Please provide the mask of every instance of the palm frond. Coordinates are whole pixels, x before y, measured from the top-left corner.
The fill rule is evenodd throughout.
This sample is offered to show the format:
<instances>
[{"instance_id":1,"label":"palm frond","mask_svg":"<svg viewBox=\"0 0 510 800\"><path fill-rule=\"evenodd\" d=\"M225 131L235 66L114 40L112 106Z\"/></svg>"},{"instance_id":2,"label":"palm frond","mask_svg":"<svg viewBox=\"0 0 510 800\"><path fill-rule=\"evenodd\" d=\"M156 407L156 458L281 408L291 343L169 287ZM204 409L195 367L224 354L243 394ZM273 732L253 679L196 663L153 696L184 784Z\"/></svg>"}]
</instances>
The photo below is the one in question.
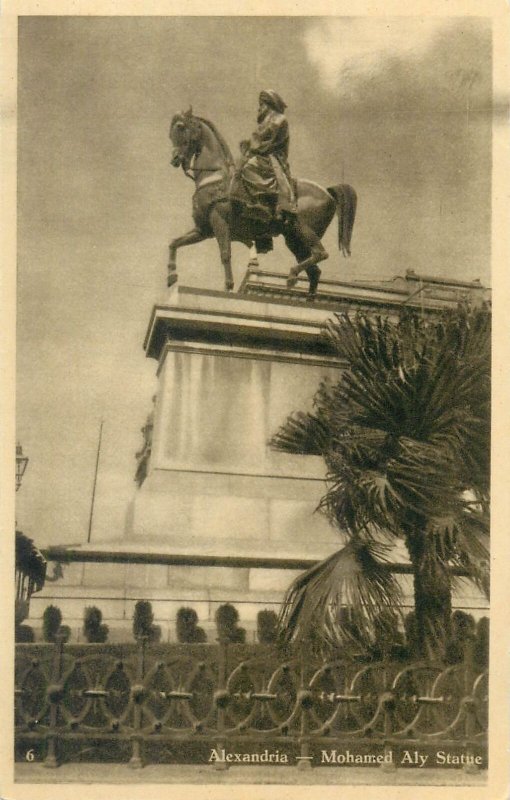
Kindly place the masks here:
<instances>
[{"instance_id":1,"label":"palm frond","mask_svg":"<svg viewBox=\"0 0 510 800\"><path fill-rule=\"evenodd\" d=\"M463 580L467 580L475 584L489 598L489 552L488 545L489 522L488 515L481 511L466 507L463 500L459 497L459 506L456 513L428 518L425 533L429 541L428 548L429 558L431 553L444 564L449 564L465 569L468 574Z\"/></svg>"},{"instance_id":2,"label":"palm frond","mask_svg":"<svg viewBox=\"0 0 510 800\"><path fill-rule=\"evenodd\" d=\"M321 455L327 447L329 436L329 430L326 424L316 415L302 412L298 412L288 418L286 422L270 441L270 446L276 450L301 455Z\"/></svg>"},{"instance_id":3,"label":"palm frond","mask_svg":"<svg viewBox=\"0 0 510 800\"><path fill-rule=\"evenodd\" d=\"M285 642L302 642L312 639L318 640L327 647L339 646L352 639L354 629L359 642L369 645L374 641L374 624L382 609L399 607L402 592L398 583L386 567L383 558L387 550L379 544L351 540L345 547L299 576L287 590L280 617L280 629ZM340 609L346 606L350 609L350 624L347 629L341 622Z\"/></svg>"},{"instance_id":4,"label":"palm frond","mask_svg":"<svg viewBox=\"0 0 510 800\"><path fill-rule=\"evenodd\" d=\"M490 570L489 531L490 525L489 516L486 512L471 509L464 512L460 521L457 535L456 552L451 560L453 564L465 568L468 572L470 581L489 598L490 594Z\"/></svg>"}]
</instances>

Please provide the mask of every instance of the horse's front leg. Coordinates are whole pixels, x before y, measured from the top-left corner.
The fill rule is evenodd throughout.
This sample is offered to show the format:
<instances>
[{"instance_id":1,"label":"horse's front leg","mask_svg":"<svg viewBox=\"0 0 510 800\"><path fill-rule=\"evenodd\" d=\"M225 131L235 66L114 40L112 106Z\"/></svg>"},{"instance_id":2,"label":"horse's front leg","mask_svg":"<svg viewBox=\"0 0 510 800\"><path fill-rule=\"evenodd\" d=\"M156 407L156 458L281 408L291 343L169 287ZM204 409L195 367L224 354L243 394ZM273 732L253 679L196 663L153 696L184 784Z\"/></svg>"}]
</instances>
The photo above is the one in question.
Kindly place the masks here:
<instances>
[{"instance_id":1,"label":"horse's front leg","mask_svg":"<svg viewBox=\"0 0 510 800\"><path fill-rule=\"evenodd\" d=\"M168 281L167 279L168 286L170 286L177 280L176 269L176 252L178 248L194 244L204 240L206 238L196 227L182 236L172 240L169 246Z\"/></svg>"},{"instance_id":2,"label":"horse's front leg","mask_svg":"<svg viewBox=\"0 0 510 800\"><path fill-rule=\"evenodd\" d=\"M225 275L225 291L228 292L232 291L234 287L234 282L231 264L231 238L229 225L227 221L221 214L216 206L211 212L209 217L211 226L219 246L221 259Z\"/></svg>"}]
</instances>

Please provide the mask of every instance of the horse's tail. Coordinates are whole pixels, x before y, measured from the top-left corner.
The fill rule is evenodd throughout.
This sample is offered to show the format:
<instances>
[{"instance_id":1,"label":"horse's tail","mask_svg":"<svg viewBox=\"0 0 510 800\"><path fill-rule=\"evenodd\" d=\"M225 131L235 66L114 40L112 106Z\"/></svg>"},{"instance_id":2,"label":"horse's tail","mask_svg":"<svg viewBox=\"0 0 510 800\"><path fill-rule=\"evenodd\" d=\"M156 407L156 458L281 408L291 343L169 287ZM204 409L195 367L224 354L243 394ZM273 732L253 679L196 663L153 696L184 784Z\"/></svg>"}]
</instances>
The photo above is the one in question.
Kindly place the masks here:
<instances>
[{"instance_id":1,"label":"horse's tail","mask_svg":"<svg viewBox=\"0 0 510 800\"><path fill-rule=\"evenodd\" d=\"M328 193L336 200L336 210L339 224L338 233L338 240L339 248L345 257L351 254L350 248L352 232L356 215L357 201L357 195L354 189L350 185L342 184L327 189Z\"/></svg>"}]
</instances>

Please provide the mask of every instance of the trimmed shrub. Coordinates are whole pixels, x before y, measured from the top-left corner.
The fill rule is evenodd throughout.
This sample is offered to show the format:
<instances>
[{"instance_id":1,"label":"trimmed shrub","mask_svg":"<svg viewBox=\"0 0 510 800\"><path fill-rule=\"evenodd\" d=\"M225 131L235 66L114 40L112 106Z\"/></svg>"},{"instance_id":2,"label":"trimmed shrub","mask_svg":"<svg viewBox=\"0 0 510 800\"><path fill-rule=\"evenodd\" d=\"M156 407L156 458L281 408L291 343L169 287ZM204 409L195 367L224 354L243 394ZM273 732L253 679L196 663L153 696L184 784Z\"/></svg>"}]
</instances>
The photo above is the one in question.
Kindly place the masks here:
<instances>
[{"instance_id":1,"label":"trimmed shrub","mask_svg":"<svg viewBox=\"0 0 510 800\"><path fill-rule=\"evenodd\" d=\"M58 631L58 632L62 638L62 642L66 643L68 642L71 636L71 631L70 627L66 625L61 625Z\"/></svg>"},{"instance_id":2,"label":"trimmed shrub","mask_svg":"<svg viewBox=\"0 0 510 800\"><path fill-rule=\"evenodd\" d=\"M43 639L47 642L54 642L56 635L60 628L62 620L62 614L59 608L50 604L46 608L43 614Z\"/></svg>"},{"instance_id":3,"label":"trimmed shrub","mask_svg":"<svg viewBox=\"0 0 510 800\"><path fill-rule=\"evenodd\" d=\"M489 663L489 637L490 627L489 618L485 616L480 618L476 627L476 637L474 651L474 663L476 668L481 671L487 668Z\"/></svg>"},{"instance_id":4,"label":"trimmed shrub","mask_svg":"<svg viewBox=\"0 0 510 800\"><path fill-rule=\"evenodd\" d=\"M373 650L373 654L376 658L401 659L405 659L407 655L407 651L404 645L404 638L399 629L399 616L391 609L383 609L377 616L374 622L374 627L375 641Z\"/></svg>"},{"instance_id":5,"label":"trimmed shrub","mask_svg":"<svg viewBox=\"0 0 510 800\"><path fill-rule=\"evenodd\" d=\"M452 615L452 633L454 638L458 640L463 641L467 638L474 636L476 631L476 625L474 617L472 615L461 610L455 610Z\"/></svg>"},{"instance_id":6,"label":"trimmed shrub","mask_svg":"<svg viewBox=\"0 0 510 800\"><path fill-rule=\"evenodd\" d=\"M446 645L445 652L445 662L449 664L462 663L467 656L469 644L475 644L476 624L473 616L461 610L455 610L451 617L452 629L451 636Z\"/></svg>"},{"instance_id":7,"label":"trimmed shrub","mask_svg":"<svg viewBox=\"0 0 510 800\"><path fill-rule=\"evenodd\" d=\"M246 632L244 628L239 628L237 625L239 618L238 610L232 605L227 603L218 607L215 616L216 625L220 641L227 641L233 643L244 643L246 638Z\"/></svg>"},{"instance_id":8,"label":"trimmed shrub","mask_svg":"<svg viewBox=\"0 0 510 800\"><path fill-rule=\"evenodd\" d=\"M259 642L263 644L271 644L276 642L278 638L278 617L275 611L268 609L263 609L257 613L257 637Z\"/></svg>"},{"instance_id":9,"label":"trimmed shrub","mask_svg":"<svg viewBox=\"0 0 510 800\"><path fill-rule=\"evenodd\" d=\"M414 611L409 611L404 619L405 644L408 656L411 660L417 658L419 654L418 639L416 628L416 616Z\"/></svg>"},{"instance_id":10,"label":"trimmed shrub","mask_svg":"<svg viewBox=\"0 0 510 800\"><path fill-rule=\"evenodd\" d=\"M154 616L152 610L152 606L150 602L145 600L141 600L136 602L133 618L133 632L135 639L146 636L150 642L159 642L161 635L161 628L153 624Z\"/></svg>"},{"instance_id":11,"label":"trimmed shrub","mask_svg":"<svg viewBox=\"0 0 510 800\"><path fill-rule=\"evenodd\" d=\"M86 607L84 613L83 633L88 643L99 643L106 642L107 640L109 629L107 625L102 623L102 612L96 607Z\"/></svg>"},{"instance_id":12,"label":"trimmed shrub","mask_svg":"<svg viewBox=\"0 0 510 800\"><path fill-rule=\"evenodd\" d=\"M191 608L183 607L178 610L176 621L176 630L178 642L185 643L202 643L208 641L205 632L202 628L197 626L198 616L195 610Z\"/></svg>"},{"instance_id":13,"label":"trimmed shrub","mask_svg":"<svg viewBox=\"0 0 510 800\"><path fill-rule=\"evenodd\" d=\"M15 641L22 643L31 643L35 641L35 635L33 630L31 626L27 625L18 625L15 629Z\"/></svg>"},{"instance_id":14,"label":"trimmed shrub","mask_svg":"<svg viewBox=\"0 0 510 800\"><path fill-rule=\"evenodd\" d=\"M55 642L57 633L61 635L64 643L70 640L71 630L68 625L61 625L62 619L62 613L58 607L51 605L47 606L43 614L43 639L47 642Z\"/></svg>"}]
</instances>

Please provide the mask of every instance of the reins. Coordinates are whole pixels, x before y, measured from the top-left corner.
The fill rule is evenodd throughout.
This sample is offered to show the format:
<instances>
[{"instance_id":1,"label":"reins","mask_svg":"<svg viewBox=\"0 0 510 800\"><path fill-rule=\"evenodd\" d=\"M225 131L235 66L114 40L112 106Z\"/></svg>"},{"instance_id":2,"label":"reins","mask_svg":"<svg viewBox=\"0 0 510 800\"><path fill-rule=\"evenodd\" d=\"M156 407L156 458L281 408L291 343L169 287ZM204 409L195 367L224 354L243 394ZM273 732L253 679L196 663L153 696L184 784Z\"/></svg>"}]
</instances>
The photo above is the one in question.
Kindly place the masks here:
<instances>
[{"instance_id":1,"label":"reins","mask_svg":"<svg viewBox=\"0 0 510 800\"><path fill-rule=\"evenodd\" d=\"M189 179L196 180L190 173L191 171L200 173L203 172L214 172L221 171L222 167L212 168L201 168L191 167L185 168L184 165L181 165L184 173Z\"/></svg>"},{"instance_id":2,"label":"reins","mask_svg":"<svg viewBox=\"0 0 510 800\"><path fill-rule=\"evenodd\" d=\"M212 173L221 171L222 167L211 168L185 167L183 163L181 166L185 175L192 180L195 181L196 177L193 173ZM219 145L223 151L226 166L228 171L229 171L236 166L232 159L226 151L227 145L221 141L221 137L210 123L209 126L213 134L217 136ZM193 153L193 157L197 157L201 151L201 143L200 138L194 138L192 129L190 144L196 145L198 150ZM197 118L199 122L207 124L207 121L200 119L202 118Z\"/></svg>"}]
</instances>

